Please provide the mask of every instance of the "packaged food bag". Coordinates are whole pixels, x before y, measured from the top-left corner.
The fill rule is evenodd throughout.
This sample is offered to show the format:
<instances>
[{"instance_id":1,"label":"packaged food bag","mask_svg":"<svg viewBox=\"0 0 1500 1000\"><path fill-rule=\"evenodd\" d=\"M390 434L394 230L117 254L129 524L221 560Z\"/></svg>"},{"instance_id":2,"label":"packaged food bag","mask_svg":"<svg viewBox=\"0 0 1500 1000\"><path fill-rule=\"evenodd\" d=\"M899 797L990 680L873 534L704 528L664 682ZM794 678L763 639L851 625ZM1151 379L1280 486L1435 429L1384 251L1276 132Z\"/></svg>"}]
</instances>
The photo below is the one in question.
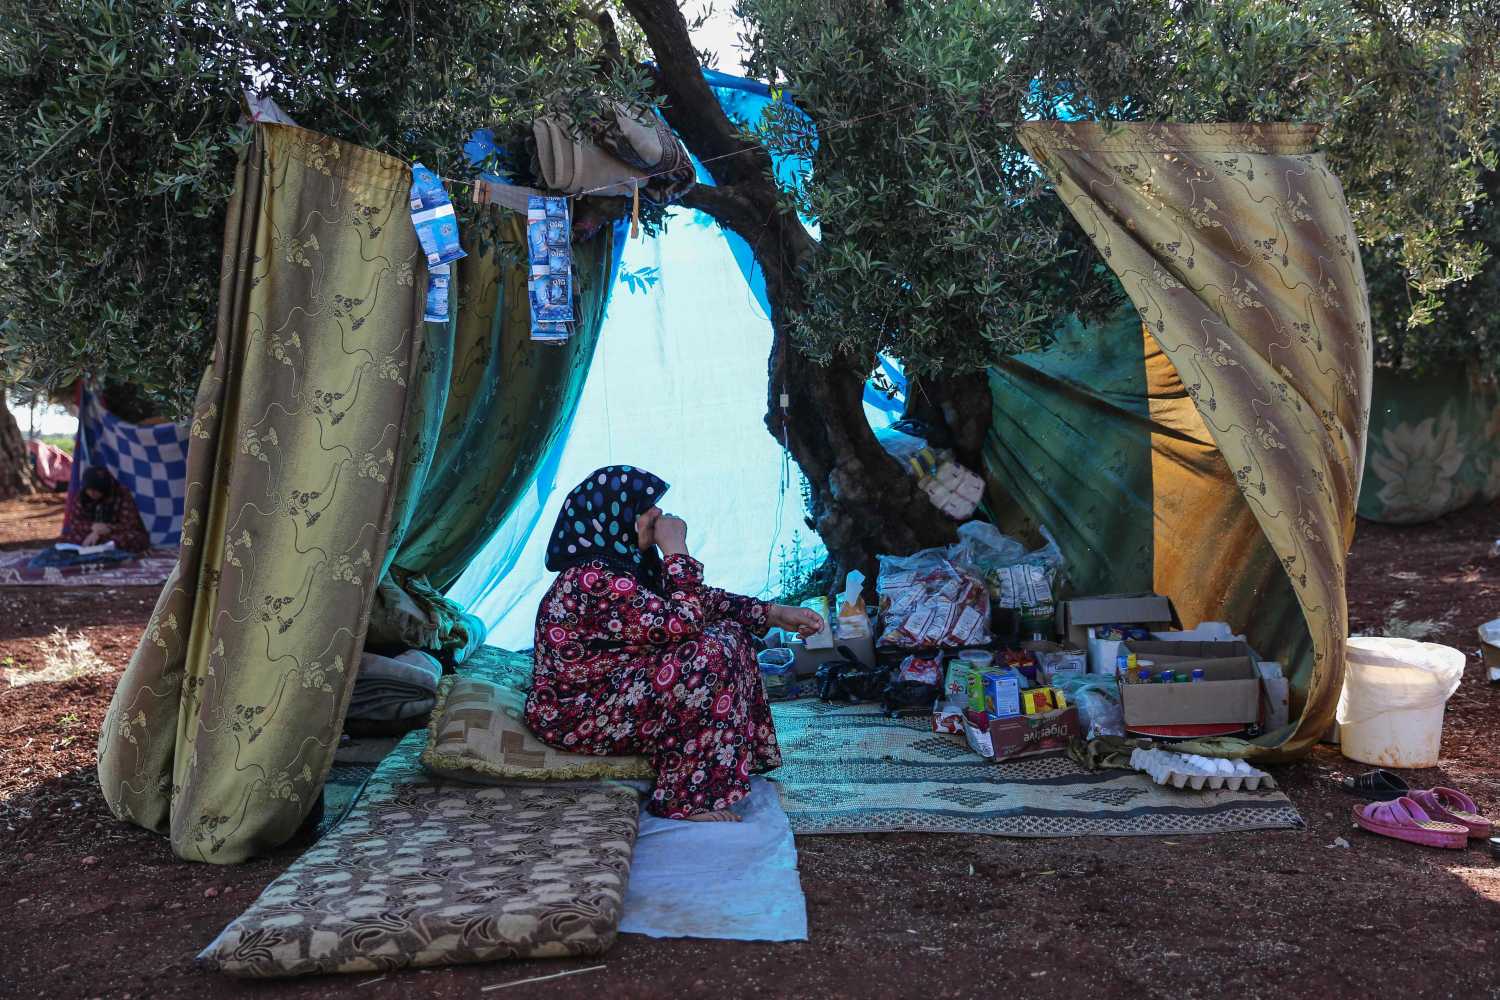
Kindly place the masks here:
<instances>
[{"instance_id":1,"label":"packaged food bag","mask_svg":"<svg viewBox=\"0 0 1500 1000\"><path fill-rule=\"evenodd\" d=\"M987 644L990 640L990 606L988 589L980 578L955 566L940 549L929 549L904 557L881 556L877 587L886 624L879 641L882 646L907 649L948 648Z\"/></svg>"},{"instance_id":2,"label":"packaged food bag","mask_svg":"<svg viewBox=\"0 0 1500 1000\"><path fill-rule=\"evenodd\" d=\"M902 681L936 685L941 682L941 657L937 655L927 656L911 655L904 658L899 668L898 679Z\"/></svg>"},{"instance_id":3,"label":"packaged food bag","mask_svg":"<svg viewBox=\"0 0 1500 1000\"><path fill-rule=\"evenodd\" d=\"M844 592L838 596L836 613L838 634L841 639L861 638L869 635L870 626L862 594L864 583L864 575L856 570L847 574Z\"/></svg>"},{"instance_id":4,"label":"packaged food bag","mask_svg":"<svg viewBox=\"0 0 1500 1000\"><path fill-rule=\"evenodd\" d=\"M977 573L985 581L996 606L1009 609L1029 608L1040 614L1050 614L1054 604L1055 585L1063 563L1061 551L1046 529L1041 529L1047 544L1029 553L1021 542L1003 534L991 524L973 520L957 529L961 540L946 551L950 560Z\"/></svg>"}]
</instances>

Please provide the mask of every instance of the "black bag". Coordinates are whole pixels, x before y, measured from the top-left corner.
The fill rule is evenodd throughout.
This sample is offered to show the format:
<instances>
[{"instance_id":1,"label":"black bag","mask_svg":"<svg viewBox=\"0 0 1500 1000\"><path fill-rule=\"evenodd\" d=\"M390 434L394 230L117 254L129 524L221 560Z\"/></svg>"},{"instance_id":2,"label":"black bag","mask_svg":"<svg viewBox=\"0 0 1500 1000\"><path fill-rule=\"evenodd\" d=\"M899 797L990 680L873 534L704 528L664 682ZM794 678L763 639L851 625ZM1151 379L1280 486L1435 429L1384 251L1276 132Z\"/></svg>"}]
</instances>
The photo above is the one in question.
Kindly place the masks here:
<instances>
[{"instance_id":1,"label":"black bag","mask_svg":"<svg viewBox=\"0 0 1500 1000\"><path fill-rule=\"evenodd\" d=\"M859 661L847 646L838 646L842 659L829 661L819 666L816 676L820 701L829 702L845 702L849 703L879 700L890 674L890 669L885 667L870 667Z\"/></svg>"},{"instance_id":2,"label":"black bag","mask_svg":"<svg viewBox=\"0 0 1500 1000\"><path fill-rule=\"evenodd\" d=\"M904 680L892 677L884 687L881 698L884 711L889 716L893 717L904 712L931 713L940 693L940 686L922 681Z\"/></svg>"}]
</instances>

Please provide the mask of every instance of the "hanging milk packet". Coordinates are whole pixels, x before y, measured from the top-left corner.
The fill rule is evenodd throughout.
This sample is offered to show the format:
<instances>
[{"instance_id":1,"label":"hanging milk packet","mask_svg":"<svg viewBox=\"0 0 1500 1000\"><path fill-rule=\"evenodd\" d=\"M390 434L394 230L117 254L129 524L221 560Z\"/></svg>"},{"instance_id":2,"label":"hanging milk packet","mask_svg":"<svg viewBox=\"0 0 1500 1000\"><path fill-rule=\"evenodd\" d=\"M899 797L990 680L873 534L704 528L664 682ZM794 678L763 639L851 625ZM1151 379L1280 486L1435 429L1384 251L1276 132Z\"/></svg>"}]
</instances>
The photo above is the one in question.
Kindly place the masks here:
<instances>
[{"instance_id":1,"label":"hanging milk packet","mask_svg":"<svg viewBox=\"0 0 1500 1000\"><path fill-rule=\"evenodd\" d=\"M429 268L429 277L424 308L424 321L445 323L449 320L450 288L451 278L450 265L445 263Z\"/></svg>"},{"instance_id":2,"label":"hanging milk packet","mask_svg":"<svg viewBox=\"0 0 1500 1000\"><path fill-rule=\"evenodd\" d=\"M566 342L573 332L575 320L572 275L571 220L566 198L533 195L528 198L527 235L529 269L528 288L533 340L554 343Z\"/></svg>"},{"instance_id":3,"label":"hanging milk packet","mask_svg":"<svg viewBox=\"0 0 1500 1000\"><path fill-rule=\"evenodd\" d=\"M456 216L451 202L439 177L419 162L412 166L412 181L410 199L411 218L429 267L434 267L467 256L459 244Z\"/></svg>"}]
</instances>

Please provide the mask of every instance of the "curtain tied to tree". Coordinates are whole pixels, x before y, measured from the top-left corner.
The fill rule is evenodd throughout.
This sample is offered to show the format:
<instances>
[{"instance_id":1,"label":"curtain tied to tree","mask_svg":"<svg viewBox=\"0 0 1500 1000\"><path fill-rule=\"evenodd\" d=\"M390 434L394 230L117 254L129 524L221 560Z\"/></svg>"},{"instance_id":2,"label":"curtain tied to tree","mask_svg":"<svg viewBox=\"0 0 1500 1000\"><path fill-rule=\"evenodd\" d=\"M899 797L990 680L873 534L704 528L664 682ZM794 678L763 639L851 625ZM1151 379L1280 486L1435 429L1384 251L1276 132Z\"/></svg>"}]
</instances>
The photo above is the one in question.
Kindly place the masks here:
<instances>
[{"instance_id":1,"label":"curtain tied to tree","mask_svg":"<svg viewBox=\"0 0 1500 1000\"><path fill-rule=\"evenodd\" d=\"M185 509L180 557L114 696L99 742L99 775L104 796L115 815L171 836L174 852L188 859L228 864L265 852L289 840L315 805L338 743L376 592L389 568L445 585L532 480L536 461L570 415L597 336L612 268L610 232L579 245L580 324L573 341L561 348L530 344L525 325L524 270L474 246L457 269L457 319L447 327L422 322L427 271L409 215L410 168L396 159L294 127L259 123L240 164L226 225L216 346L199 390L190 431ZM520 228L501 219L501 239L519 240ZM419 580L410 586L434 604L442 600Z\"/></svg>"},{"instance_id":2,"label":"curtain tied to tree","mask_svg":"<svg viewBox=\"0 0 1500 1000\"><path fill-rule=\"evenodd\" d=\"M1342 684L1347 633L1345 559L1353 534L1371 399L1372 357L1367 293L1357 243L1341 187L1316 149L1317 127L1295 125L1126 125L1038 122L1018 127L1020 138L1120 280L1146 327L1176 371L1297 596L1313 645L1313 666L1294 726L1246 749L1255 757L1290 756L1306 751L1329 728Z\"/></svg>"}]
</instances>

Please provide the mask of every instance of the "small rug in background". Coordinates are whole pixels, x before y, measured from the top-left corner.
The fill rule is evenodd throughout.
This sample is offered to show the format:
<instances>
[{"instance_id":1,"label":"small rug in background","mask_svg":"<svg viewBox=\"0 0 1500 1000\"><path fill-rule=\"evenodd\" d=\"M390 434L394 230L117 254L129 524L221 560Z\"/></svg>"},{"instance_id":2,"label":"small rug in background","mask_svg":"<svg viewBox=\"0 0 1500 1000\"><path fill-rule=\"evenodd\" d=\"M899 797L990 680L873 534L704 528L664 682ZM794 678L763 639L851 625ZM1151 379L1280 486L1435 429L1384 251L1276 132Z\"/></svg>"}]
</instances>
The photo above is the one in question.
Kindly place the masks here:
<instances>
[{"instance_id":1,"label":"small rug in background","mask_svg":"<svg viewBox=\"0 0 1500 1000\"><path fill-rule=\"evenodd\" d=\"M323 787L323 812L317 823L316 836L319 840L337 826L352 809L377 766L389 755L399 742L399 737L346 738L336 751L334 761Z\"/></svg>"},{"instance_id":2,"label":"small rug in background","mask_svg":"<svg viewBox=\"0 0 1500 1000\"><path fill-rule=\"evenodd\" d=\"M44 548L0 552L0 585L133 586L160 586L166 582L176 562L176 550L154 549L139 558L126 562L88 566L29 568L28 563Z\"/></svg>"},{"instance_id":3,"label":"small rug in background","mask_svg":"<svg viewBox=\"0 0 1500 1000\"><path fill-rule=\"evenodd\" d=\"M769 775L779 786L793 832L800 834L891 832L944 832L1040 837L1210 834L1254 829L1301 828L1303 820L1282 792L1183 791L1161 787L1139 772L1118 770L1086 771L1065 755L1034 757L1001 764L986 763L969 749L962 737L932 733L927 718L889 719L874 705L836 705L807 699L772 704L784 765Z\"/></svg>"},{"instance_id":4,"label":"small rug in background","mask_svg":"<svg viewBox=\"0 0 1500 1000\"><path fill-rule=\"evenodd\" d=\"M323 787L323 812L317 823L316 837L320 839L337 826L353 807L361 791L374 771L374 766L361 764L341 765L336 763L332 766Z\"/></svg>"},{"instance_id":5,"label":"small rug in background","mask_svg":"<svg viewBox=\"0 0 1500 1000\"><path fill-rule=\"evenodd\" d=\"M740 823L698 822L662 819L642 810L619 931L661 938L685 937L737 940L784 941L807 940L806 902L800 883L794 838L774 784L755 776L750 796L733 808L743 818Z\"/></svg>"}]
</instances>

